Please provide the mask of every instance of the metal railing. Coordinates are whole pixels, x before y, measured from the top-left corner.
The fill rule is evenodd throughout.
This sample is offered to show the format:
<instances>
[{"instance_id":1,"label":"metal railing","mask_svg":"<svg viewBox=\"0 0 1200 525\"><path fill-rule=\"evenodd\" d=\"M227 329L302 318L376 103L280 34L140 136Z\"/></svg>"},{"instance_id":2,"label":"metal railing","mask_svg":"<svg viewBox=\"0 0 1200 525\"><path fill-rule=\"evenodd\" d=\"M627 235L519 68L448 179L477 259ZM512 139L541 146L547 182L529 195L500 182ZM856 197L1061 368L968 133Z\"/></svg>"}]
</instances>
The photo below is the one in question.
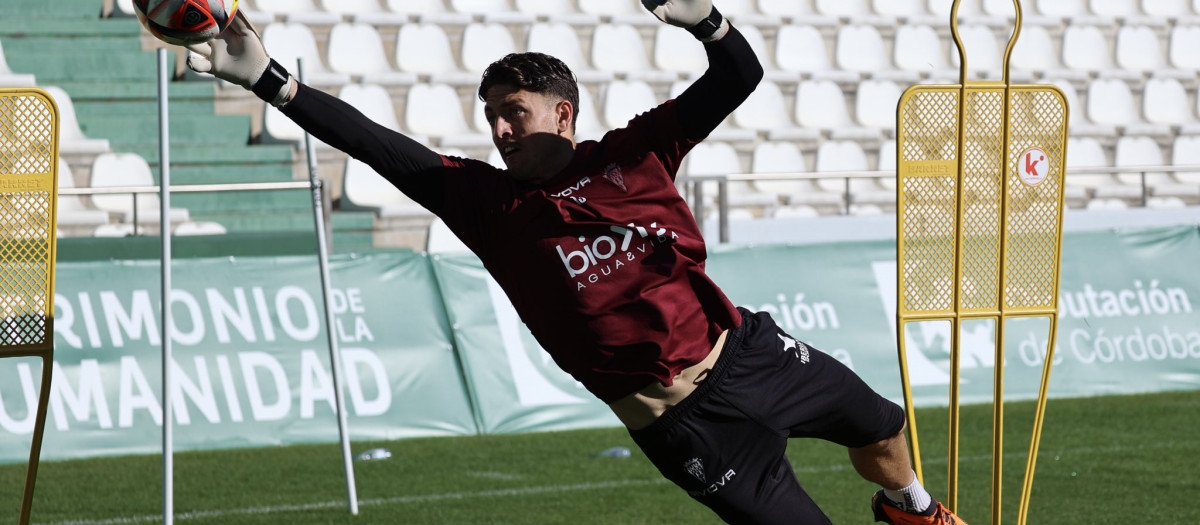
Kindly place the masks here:
<instances>
[{"instance_id":1,"label":"metal railing","mask_svg":"<svg viewBox=\"0 0 1200 525\"><path fill-rule=\"evenodd\" d=\"M895 172L890 170L869 171L781 173L749 173L718 175L698 175L678 177L691 200L693 212L697 222L703 227L706 213L705 190L706 183L717 183L717 204L719 240L723 243L729 241L729 182L784 181L843 179L842 214L849 214L854 203L854 194L851 190L851 181L855 179L895 179ZM1200 173L1200 164L1177 166L1090 167L1086 168L1068 169L1066 173L1071 177L1095 177L1137 174L1140 181L1140 206L1146 206L1150 196L1150 186L1147 182L1147 174L1186 172ZM1200 195L1200 184L1197 184L1197 195Z\"/></svg>"},{"instance_id":2,"label":"metal railing","mask_svg":"<svg viewBox=\"0 0 1200 525\"><path fill-rule=\"evenodd\" d=\"M184 193L197 193L296 190L312 190L310 181L289 181L287 182L237 183L217 184L171 185L171 194ZM59 195L74 195L81 196L129 194L132 203L131 216L133 235L139 235L139 212L138 195L145 194L159 195L160 186L140 186L118 187L85 187L65 188L59 189ZM331 228L328 218L331 209L330 202L331 198L328 191L324 191L328 185L325 180L320 180L324 204L323 209L326 216L325 227L328 235Z\"/></svg>"}]
</instances>

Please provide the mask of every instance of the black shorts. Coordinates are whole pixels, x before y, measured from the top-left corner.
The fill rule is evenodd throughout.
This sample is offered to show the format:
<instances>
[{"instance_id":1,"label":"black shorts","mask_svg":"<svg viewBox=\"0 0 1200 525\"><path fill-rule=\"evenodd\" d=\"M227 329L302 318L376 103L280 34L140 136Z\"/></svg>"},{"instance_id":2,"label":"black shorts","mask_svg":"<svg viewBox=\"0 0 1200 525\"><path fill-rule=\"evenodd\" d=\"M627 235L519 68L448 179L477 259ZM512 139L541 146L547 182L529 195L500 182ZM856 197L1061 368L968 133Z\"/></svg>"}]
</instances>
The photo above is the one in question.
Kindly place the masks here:
<instances>
[{"instance_id":1,"label":"black shorts","mask_svg":"<svg viewBox=\"0 0 1200 525\"><path fill-rule=\"evenodd\" d=\"M819 524L830 522L802 488L785 453L789 437L818 438L856 449L893 436L903 429L905 417L901 407L877 394L843 363L781 331L768 314L741 310L744 324L729 333L722 353L706 380L689 396L647 428L630 431L631 436L663 475L730 523L758 523Z\"/></svg>"}]
</instances>

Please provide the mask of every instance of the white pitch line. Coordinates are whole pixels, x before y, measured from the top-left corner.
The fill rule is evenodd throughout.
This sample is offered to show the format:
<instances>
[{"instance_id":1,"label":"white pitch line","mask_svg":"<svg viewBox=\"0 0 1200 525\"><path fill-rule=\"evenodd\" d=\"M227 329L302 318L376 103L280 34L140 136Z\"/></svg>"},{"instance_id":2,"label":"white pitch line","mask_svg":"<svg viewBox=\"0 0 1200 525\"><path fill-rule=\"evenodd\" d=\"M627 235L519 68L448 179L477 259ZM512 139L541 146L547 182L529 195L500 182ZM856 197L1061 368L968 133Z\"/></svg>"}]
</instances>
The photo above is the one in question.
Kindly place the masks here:
<instances>
[{"instance_id":1,"label":"white pitch line","mask_svg":"<svg viewBox=\"0 0 1200 525\"><path fill-rule=\"evenodd\" d=\"M631 480L505 489L368 499L359 501L360 506L372 506L495 497L505 497L604 489L669 483L665 478L649 480ZM348 504L344 501L327 501L304 504L217 510L196 511L176 514L175 519L180 521L197 519L296 512L344 507ZM1117 453L1131 450L1192 447L1200 444L1200 440L1188 440L1151 443L1143 443L1136 446L1114 446L1053 449L1041 448L1038 456L1077 454ZM77 520L42 523L36 525L125 525L163 521L163 516L159 514L92 520ZM818 467L802 467L794 469L799 473L811 473L845 471L853 468L846 464ZM991 455L962 456L959 463L991 461ZM932 458L925 463L945 463L947 458ZM1016 457L1025 457L1027 453L1006 453L1005 458Z\"/></svg>"}]
</instances>

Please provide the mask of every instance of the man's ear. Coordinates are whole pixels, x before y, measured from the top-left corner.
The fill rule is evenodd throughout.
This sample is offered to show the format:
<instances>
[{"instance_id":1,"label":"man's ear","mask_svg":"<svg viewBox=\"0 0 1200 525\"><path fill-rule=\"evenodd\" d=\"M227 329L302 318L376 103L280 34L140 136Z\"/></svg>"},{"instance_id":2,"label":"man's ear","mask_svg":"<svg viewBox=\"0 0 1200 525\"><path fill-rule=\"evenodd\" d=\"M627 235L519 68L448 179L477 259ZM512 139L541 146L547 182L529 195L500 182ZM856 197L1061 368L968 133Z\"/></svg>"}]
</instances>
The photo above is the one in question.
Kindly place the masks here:
<instances>
[{"instance_id":1,"label":"man's ear","mask_svg":"<svg viewBox=\"0 0 1200 525\"><path fill-rule=\"evenodd\" d=\"M572 125L575 115L575 108L569 101L563 100L558 103L555 108L556 115L556 126L559 133L563 133L569 131L573 131Z\"/></svg>"}]
</instances>

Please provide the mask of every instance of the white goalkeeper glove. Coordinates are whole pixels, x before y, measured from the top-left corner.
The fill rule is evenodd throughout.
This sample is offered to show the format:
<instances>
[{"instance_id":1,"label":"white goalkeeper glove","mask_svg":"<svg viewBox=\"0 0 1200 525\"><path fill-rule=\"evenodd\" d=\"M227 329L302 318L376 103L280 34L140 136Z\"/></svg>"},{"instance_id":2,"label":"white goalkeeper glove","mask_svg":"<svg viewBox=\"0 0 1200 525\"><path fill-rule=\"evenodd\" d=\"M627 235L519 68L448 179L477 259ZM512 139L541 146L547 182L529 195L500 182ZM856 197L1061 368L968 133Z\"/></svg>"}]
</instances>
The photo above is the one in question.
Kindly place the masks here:
<instances>
[{"instance_id":1,"label":"white goalkeeper glove","mask_svg":"<svg viewBox=\"0 0 1200 525\"><path fill-rule=\"evenodd\" d=\"M254 92L260 99L280 107L288 102L296 82L283 67L269 57L258 33L239 9L230 25L215 38L207 42L187 46L189 50L187 64L193 71L210 74Z\"/></svg>"},{"instance_id":2,"label":"white goalkeeper glove","mask_svg":"<svg viewBox=\"0 0 1200 525\"><path fill-rule=\"evenodd\" d=\"M687 29L691 33L700 41L706 43L721 39L728 32L729 24L712 4L711 0L641 0L644 7L652 12L658 19L669 24Z\"/></svg>"}]
</instances>

